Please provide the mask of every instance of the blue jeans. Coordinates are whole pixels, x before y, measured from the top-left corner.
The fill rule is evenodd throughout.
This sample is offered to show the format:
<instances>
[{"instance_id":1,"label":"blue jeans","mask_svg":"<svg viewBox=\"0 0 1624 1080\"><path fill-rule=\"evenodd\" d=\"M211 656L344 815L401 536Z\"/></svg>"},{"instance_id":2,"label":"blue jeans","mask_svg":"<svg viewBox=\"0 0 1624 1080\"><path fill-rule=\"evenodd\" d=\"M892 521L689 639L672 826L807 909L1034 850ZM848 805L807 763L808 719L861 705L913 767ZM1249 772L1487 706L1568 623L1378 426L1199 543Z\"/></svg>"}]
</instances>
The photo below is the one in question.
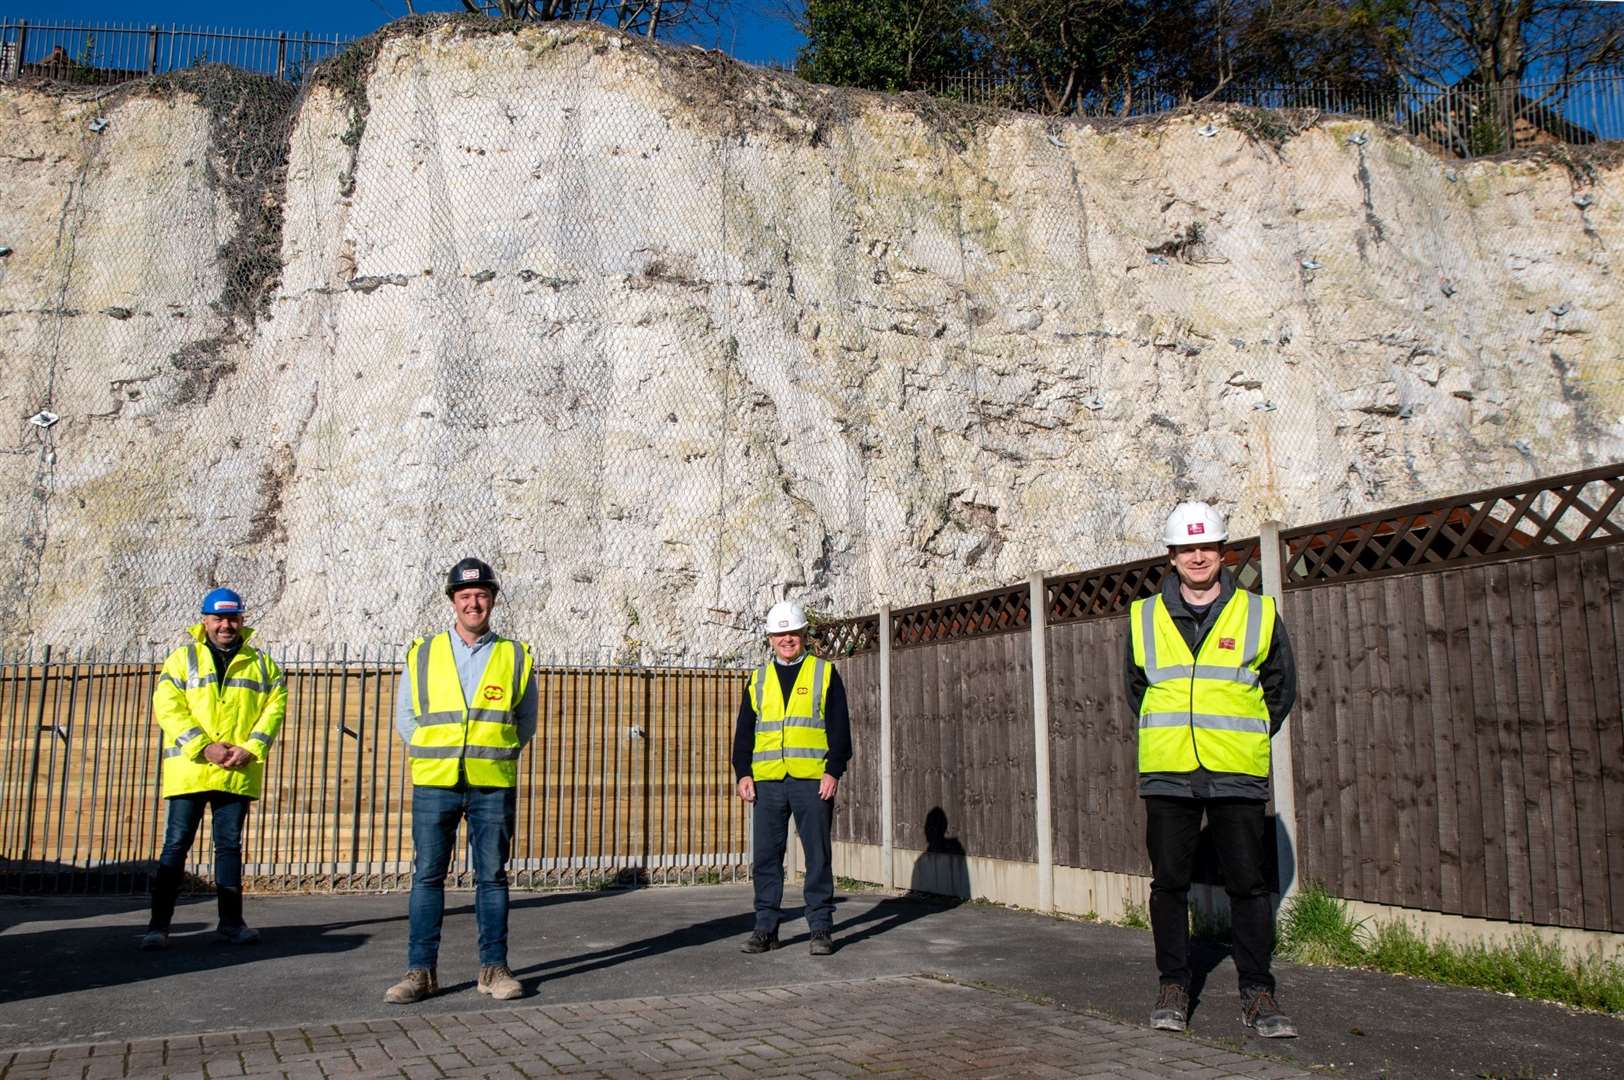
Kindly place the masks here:
<instances>
[{"instance_id":1,"label":"blue jeans","mask_svg":"<svg viewBox=\"0 0 1624 1080\"><path fill-rule=\"evenodd\" d=\"M242 869L241 836L252 799L247 796L217 791L207 791L174 796L168 799L165 838L152 888L152 908L148 929L168 931L184 873L184 865L206 809L212 804L213 816L214 867L220 925L225 928L242 927Z\"/></svg>"},{"instance_id":2,"label":"blue jeans","mask_svg":"<svg viewBox=\"0 0 1624 1080\"><path fill-rule=\"evenodd\" d=\"M516 818L516 788L473 788L461 782L456 788L414 786L412 800L412 829L415 853L414 874L409 904L410 933L408 955L408 969L436 968L444 909L444 884L460 821L466 817L475 883L475 908L481 965L506 965L509 889L505 866L510 853Z\"/></svg>"},{"instance_id":3,"label":"blue jeans","mask_svg":"<svg viewBox=\"0 0 1624 1080\"><path fill-rule=\"evenodd\" d=\"M819 780L789 778L781 781L756 781L756 799L753 808L753 855L752 872L756 931L775 935L782 916L781 907L784 884L784 859L789 821L793 817L805 856L804 905L809 931L833 930L832 823L834 801L818 798Z\"/></svg>"}]
</instances>

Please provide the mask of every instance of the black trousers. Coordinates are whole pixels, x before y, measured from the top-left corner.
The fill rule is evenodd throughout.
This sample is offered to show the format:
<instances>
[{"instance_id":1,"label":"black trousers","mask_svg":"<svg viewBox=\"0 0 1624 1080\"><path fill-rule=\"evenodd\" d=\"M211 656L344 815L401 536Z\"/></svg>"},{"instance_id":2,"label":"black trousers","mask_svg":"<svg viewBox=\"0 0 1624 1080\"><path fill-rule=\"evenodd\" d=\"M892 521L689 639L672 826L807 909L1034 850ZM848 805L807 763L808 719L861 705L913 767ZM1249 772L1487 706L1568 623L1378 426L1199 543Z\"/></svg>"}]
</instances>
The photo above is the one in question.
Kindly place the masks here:
<instances>
[{"instance_id":1,"label":"black trousers","mask_svg":"<svg viewBox=\"0 0 1624 1080\"><path fill-rule=\"evenodd\" d=\"M1144 799L1147 811L1146 840L1153 872L1150 911L1160 981L1189 987L1191 979L1188 951L1188 892L1194 870L1202 819L1205 814L1220 863L1230 904L1233 953L1241 987L1275 988L1269 964L1274 944L1274 920L1270 884L1264 880L1265 802L1252 799L1202 799L1152 796Z\"/></svg>"},{"instance_id":2,"label":"black trousers","mask_svg":"<svg viewBox=\"0 0 1624 1080\"><path fill-rule=\"evenodd\" d=\"M781 907L784 888L784 861L789 823L793 816L805 859L804 904L809 931L833 930L832 822L834 801L818 798L819 780L789 778L781 781L756 781L756 799L753 809L753 866L755 931L776 933L782 917Z\"/></svg>"}]
</instances>

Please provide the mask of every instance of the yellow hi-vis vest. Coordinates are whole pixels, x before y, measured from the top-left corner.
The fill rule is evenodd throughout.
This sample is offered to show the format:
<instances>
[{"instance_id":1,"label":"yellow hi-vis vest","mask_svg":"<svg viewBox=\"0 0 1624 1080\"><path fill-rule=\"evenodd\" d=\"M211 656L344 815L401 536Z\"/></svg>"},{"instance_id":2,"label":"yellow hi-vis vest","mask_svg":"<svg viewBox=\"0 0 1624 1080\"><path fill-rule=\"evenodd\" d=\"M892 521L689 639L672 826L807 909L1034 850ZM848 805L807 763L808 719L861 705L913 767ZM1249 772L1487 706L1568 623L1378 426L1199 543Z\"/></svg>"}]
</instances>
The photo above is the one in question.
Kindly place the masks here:
<instances>
[{"instance_id":1,"label":"yellow hi-vis vest","mask_svg":"<svg viewBox=\"0 0 1624 1080\"><path fill-rule=\"evenodd\" d=\"M1259 679L1262 661L1270 651L1276 610L1273 599L1237 589L1218 615L1195 657L1159 595L1133 603L1130 618L1134 662L1143 668L1149 683L1140 710L1138 748L1140 773L1186 773L1201 767L1213 772L1267 777L1270 770L1270 719Z\"/></svg>"},{"instance_id":2,"label":"yellow hi-vis vest","mask_svg":"<svg viewBox=\"0 0 1624 1080\"><path fill-rule=\"evenodd\" d=\"M161 763L163 798L203 791L222 791L258 799L263 789L264 756L276 738L286 712L287 694L284 673L270 657L249 644L255 630L245 627L241 632L242 643L223 676L217 672L201 622L188 628L193 642L171 652L164 662L153 693L153 715L165 735ZM246 749L253 759L241 768L225 769L205 760L203 751L212 742L224 742Z\"/></svg>"},{"instance_id":3,"label":"yellow hi-vis vest","mask_svg":"<svg viewBox=\"0 0 1624 1080\"><path fill-rule=\"evenodd\" d=\"M406 657L406 677L410 680L415 724L409 748L413 785L436 787L456 787L461 769L472 787L512 788L517 785L517 760L522 748L512 712L523 697L531 675L531 654L527 644L499 637L493 640L472 708L468 706L458 676L448 631L412 642Z\"/></svg>"},{"instance_id":4,"label":"yellow hi-vis vest","mask_svg":"<svg viewBox=\"0 0 1624 1080\"><path fill-rule=\"evenodd\" d=\"M787 778L818 779L823 775L829 748L825 720L830 664L806 653L786 703L774 662L770 660L751 674L748 691L756 714L752 760L752 778L757 781L780 780Z\"/></svg>"}]
</instances>

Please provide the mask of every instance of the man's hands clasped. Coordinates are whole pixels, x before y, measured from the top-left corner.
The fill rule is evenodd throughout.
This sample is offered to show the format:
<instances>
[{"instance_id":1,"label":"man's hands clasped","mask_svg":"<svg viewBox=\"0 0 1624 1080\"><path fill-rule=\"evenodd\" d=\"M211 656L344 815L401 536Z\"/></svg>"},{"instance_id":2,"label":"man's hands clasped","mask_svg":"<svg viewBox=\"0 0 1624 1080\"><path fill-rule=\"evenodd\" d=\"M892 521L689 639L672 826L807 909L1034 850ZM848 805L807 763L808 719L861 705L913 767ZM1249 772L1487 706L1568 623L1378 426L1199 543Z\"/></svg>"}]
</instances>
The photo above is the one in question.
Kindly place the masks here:
<instances>
[{"instance_id":1,"label":"man's hands clasped","mask_svg":"<svg viewBox=\"0 0 1624 1080\"><path fill-rule=\"evenodd\" d=\"M253 761L253 756L244 748L221 742L209 743L204 749L203 756L211 763L222 768L233 769L240 768Z\"/></svg>"}]
</instances>

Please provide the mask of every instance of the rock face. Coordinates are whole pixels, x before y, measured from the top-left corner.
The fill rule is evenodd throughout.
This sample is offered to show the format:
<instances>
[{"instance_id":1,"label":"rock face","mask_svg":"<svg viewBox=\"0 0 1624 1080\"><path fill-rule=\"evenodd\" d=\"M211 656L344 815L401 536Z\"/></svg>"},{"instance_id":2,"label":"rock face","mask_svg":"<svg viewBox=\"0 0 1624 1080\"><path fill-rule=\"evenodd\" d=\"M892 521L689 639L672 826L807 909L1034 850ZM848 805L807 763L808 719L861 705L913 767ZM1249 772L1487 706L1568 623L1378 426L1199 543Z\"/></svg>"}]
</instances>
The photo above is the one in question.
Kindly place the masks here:
<instances>
[{"instance_id":1,"label":"rock face","mask_svg":"<svg viewBox=\"0 0 1624 1080\"><path fill-rule=\"evenodd\" d=\"M1366 125L1325 120L1293 131L1280 119L1236 111L1132 126L1050 120L828 89L577 25L497 30L455 20L399 24L325 72L285 109L267 89L180 83L132 87L96 100L0 86L0 304L0 388L10 449L0 465L4 573L0 634L9 642L169 641L209 583L241 587L272 640L388 644L444 624L443 572L464 553L488 558L507 582L498 624L552 654L728 656L749 649L761 611L785 594L831 614L869 611L1149 554L1172 500L1214 498L1243 536L1267 516L1298 523L1624 458L1623 171L1616 160L1449 163Z\"/></svg>"}]
</instances>

